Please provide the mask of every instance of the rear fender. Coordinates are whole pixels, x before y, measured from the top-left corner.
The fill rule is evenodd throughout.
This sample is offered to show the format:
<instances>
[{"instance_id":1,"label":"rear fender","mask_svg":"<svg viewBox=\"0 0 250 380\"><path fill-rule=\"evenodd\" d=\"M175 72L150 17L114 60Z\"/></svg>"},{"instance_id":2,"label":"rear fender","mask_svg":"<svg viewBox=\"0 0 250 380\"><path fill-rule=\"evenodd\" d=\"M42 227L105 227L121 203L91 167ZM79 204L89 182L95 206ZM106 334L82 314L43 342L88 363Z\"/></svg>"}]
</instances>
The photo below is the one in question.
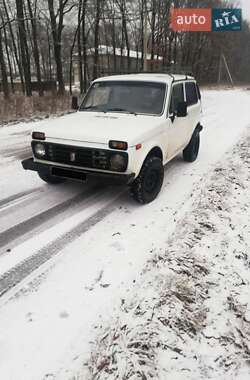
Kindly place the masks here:
<instances>
[{"instance_id":1,"label":"rear fender","mask_svg":"<svg viewBox=\"0 0 250 380\"><path fill-rule=\"evenodd\" d=\"M193 137L196 137L203 129L203 127L199 122L194 129L194 130L191 136L190 137L189 142L191 141Z\"/></svg>"}]
</instances>

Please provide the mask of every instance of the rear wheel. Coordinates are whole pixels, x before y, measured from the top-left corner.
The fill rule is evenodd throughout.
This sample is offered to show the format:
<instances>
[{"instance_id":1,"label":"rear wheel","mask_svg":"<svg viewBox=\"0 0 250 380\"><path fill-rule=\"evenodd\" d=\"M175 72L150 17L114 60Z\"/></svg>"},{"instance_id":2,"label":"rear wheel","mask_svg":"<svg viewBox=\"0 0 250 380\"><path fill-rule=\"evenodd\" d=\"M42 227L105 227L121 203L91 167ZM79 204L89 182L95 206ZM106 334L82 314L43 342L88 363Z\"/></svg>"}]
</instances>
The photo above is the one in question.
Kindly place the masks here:
<instances>
[{"instance_id":1,"label":"rear wheel","mask_svg":"<svg viewBox=\"0 0 250 380\"><path fill-rule=\"evenodd\" d=\"M54 184L52 185L63 183L65 180L66 179L50 175L49 173L38 172L39 177L45 182L49 184Z\"/></svg>"},{"instance_id":2,"label":"rear wheel","mask_svg":"<svg viewBox=\"0 0 250 380\"><path fill-rule=\"evenodd\" d=\"M142 204L146 204L152 202L157 196L161 189L163 181L164 175L164 170L161 159L157 157L150 157L146 159L138 176L131 186L131 194L136 201Z\"/></svg>"},{"instance_id":3,"label":"rear wheel","mask_svg":"<svg viewBox=\"0 0 250 380\"><path fill-rule=\"evenodd\" d=\"M192 137L189 143L185 149L183 151L183 157L184 161L190 162L194 162L198 156L200 144L200 134L196 132Z\"/></svg>"}]
</instances>

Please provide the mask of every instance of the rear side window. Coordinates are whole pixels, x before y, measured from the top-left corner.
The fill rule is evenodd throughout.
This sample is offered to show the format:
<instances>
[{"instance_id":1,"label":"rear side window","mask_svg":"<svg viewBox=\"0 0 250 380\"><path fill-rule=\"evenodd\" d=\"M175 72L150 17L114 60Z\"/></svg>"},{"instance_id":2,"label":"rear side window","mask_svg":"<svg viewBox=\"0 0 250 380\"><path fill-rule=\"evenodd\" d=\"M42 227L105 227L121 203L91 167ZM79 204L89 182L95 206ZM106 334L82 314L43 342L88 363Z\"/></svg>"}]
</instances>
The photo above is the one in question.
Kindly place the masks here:
<instances>
[{"instance_id":1,"label":"rear side window","mask_svg":"<svg viewBox=\"0 0 250 380\"><path fill-rule=\"evenodd\" d=\"M177 109L178 103L183 102L184 102L184 95L183 84L181 83L173 86L172 91L170 106L169 110L169 114L173 114Z\"/></svg>"},{"instance_id":2,"label":"rear side window","mask_svg":"<svg viewBox=\"0 0 250 380\"><path fill-rule=\"evenodd\" d=\"M197 85L193 82L187 82L186 84L185 82L186 97L187 105L190 106L196 104L198 101L198 96L196 86Z\"/></svg>"}]
</instances>

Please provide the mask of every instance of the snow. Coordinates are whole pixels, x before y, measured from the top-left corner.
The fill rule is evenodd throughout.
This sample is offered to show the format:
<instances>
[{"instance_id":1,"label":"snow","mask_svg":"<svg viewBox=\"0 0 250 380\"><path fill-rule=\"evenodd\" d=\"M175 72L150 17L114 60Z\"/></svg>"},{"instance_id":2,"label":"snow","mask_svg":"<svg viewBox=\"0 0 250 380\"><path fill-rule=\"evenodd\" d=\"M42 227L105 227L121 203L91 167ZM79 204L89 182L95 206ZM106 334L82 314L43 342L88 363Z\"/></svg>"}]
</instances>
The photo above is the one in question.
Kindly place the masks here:
<instances>
[{"instance_id":1,"label":"snow","mask_svg":"<svg viewBox=\"0 0 250 380\"><path fill-rule=\"evenodd\" d=\"M236 340L238 322L234 312L225 309L229 295L231 309L241 309L248 301L249 285L237 294L231 294L231 289L235 290L237 275L233 275L235 267L247 284L248 270L244 260L243 243L236 243L236 236L241 233L239 226L249 225L248 214L242 212L249 202L246 179L249 169L242 166L242 160L237 158L243 149L246 154L247 148L237 147L232 154L232 147L250 124L249 111L250 94L245 90L203 92L203 127L200 157L194 164L185 164L179 156L166 167L164 186L159 196L153 203L143 207L132 202L124 188L103 188L89 204L72 212L66 211L62 218L41 231L31 234L13 248L11 253L0 251L0 270L2 274L34 255L43 247L56 240L101 210L111 210L102 219L69 244L0 299L0 341L1 347L0 370L1 378L33 380L42 379L72 379L75 375L84 380L91 378L89 370L103 369L100 373L101 378L113 379L105 374L107 359L101 348L108 354L113 345L111 337L99 340L115 328L118 333L124 325L122 345L126 352L118 357L121 371L126 371L128 349L125 342L139 338L152 338L152 350L160 333L165 345L182 349L186 358L170 349L156 350L157 354L149 358L149 371L155 371L161 380L167 376L173 379L201 379L201 367L203 376L216 376L209 366L211 362L218 372L218 378L223 379L224 373L221 358L215 366L212 357L226 357L226 348L233 355L227 358L235 363L236 350L230 342L220 345L216 339L210 347L205 337L199 335L205 326L204 334L219 336L223 330L227 335L229 328L226 322L232 317L232 332ZM58 186L55 198L49 189L32 173L23 172L19 161L13 155L0 168L1 175L0 190L2 199L28 189L42 189L41 205L35 198L30 198L30 207L24 208L18 221L26 220L36 213L52 206L80 193L80 185ZM190 310L186 310L181 301L160 306L158 315L176 319L185 327L189 319L196 327L199 338L184 333L185 342L177 335L178 329L169 329L152 317L152 306L166 296L166 292L182 295L184 284L190 298L195 298ZM0 150L17 143L14 133L19 132L28 133L35 125L23 125L0 128ZM232 168L246 189L240 195L233 193L230 182ZM199 228L204 232L190 250L190 256L186 256L186 247L190 247L198 218L205 224ZM242 346L239 350L240 365L238 371L241 380L250 376L245 366ZM222 197L223 205L222 215L218 216L208 200L210 192L217 203ZM8 227L15 208L9 203L9 213L1 227L2 232ZM229 233L225 217L230 217L235 228L234 234ZM191 276L175 273L176 268L183 268L184 263ZM14 206L21 211L22 203L29 201L29 195ZM196 312L207 308L211 310L194 318ZM137 360L136 346L131 345L134 350L131 361ZM217 183L224 193L220 196L215 192ZM247 243L249 238L246 226L243 239ZM234 258L233 249L237 249L241 259ZM204 270L193 271L193 263ZM194 356L199 351L200 367ZM228 365L233 377L235 365ZM225 171L213 171L215 167ZM208 288L210 299L205 295ZM220 258L222 245L224 253ZM105 346L110 338L110 346ZM206 222L213 227L206 227ZM189 289L196 289L194 294Z\"/></svg>"}]
</instances>

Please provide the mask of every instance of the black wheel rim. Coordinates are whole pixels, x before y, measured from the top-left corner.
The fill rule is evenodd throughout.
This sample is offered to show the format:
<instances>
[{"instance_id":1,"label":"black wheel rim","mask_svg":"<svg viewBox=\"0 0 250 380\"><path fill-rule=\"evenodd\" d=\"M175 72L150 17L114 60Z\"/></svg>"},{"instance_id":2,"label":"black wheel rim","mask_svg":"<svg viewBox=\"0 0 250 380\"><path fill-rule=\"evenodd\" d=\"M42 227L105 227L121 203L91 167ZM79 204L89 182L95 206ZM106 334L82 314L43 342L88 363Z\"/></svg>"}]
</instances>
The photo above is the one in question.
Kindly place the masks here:
<instances>
[{"instance_id":1,"label":"black wheel rim","mask_svg":"<svg viewBox=\"0 0 250 380\"><path fill-rule=\"evenodd\" d=\"M151 170L148 174L145 179L144 187L146 192L149 193L153 193L158 186L159 180L159 175L158 171L154 170Z\"/></svg>"}]
</instances>

